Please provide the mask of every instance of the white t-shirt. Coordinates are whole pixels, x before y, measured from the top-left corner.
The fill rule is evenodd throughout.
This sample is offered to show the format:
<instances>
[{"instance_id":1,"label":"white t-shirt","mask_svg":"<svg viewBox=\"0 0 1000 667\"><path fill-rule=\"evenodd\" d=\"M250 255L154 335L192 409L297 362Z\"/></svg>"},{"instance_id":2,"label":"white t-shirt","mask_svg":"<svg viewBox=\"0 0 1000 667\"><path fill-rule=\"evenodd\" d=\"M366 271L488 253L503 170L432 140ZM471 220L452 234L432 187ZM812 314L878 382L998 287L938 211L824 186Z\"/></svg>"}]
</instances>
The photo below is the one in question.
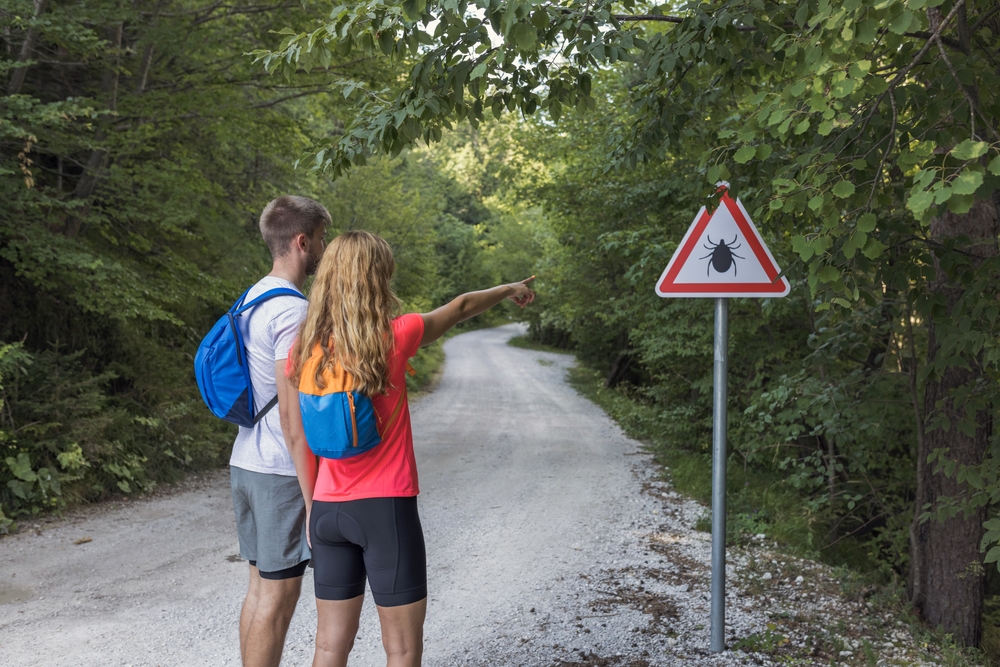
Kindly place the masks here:
<instances>
[{"instance_id":1,"label":"white t-shirt","mask_svg":"<svg viewBox=\"0 0 1000 667\"><path fill-rule=\"evenodd\" d=\"M293 296L277 296L255 306L241 316L238 320L244 340L253 388L255 410L261 410L276 394L275 363L286 359L307 311L307 301ZM281 431L279 409L276 404L253 428L239 426L229 465L255 472L288 476L295 476L296 472ZM267 276L254 285L246 296L247 302L269 290L277 288L288 288L298 291L294 284L284 279Z\"/></svg>"}]
</instances>

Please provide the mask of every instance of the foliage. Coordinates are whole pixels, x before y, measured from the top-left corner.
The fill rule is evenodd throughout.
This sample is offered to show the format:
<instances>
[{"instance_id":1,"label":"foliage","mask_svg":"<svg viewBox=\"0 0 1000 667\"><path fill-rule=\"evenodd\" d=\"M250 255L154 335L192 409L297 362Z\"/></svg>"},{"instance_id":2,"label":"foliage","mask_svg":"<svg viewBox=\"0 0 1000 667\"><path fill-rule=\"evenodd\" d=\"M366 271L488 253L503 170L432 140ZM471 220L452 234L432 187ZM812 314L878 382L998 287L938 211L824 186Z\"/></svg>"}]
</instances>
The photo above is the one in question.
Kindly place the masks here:
<instances>
[{"instance_id":1,"label":"foliage","mask_svg":"<svg viewBox=\"0 0 1000 667\"><path fill-rule=\"evenodd\" d=\"M226 462L233 432L203 409L191 370L194 351L202 335L246 287L267 272L270 261L260 237L256 216L272 197L290 192L310 196L328 205L338 229L359 225L384 234L394 246L400 269L396 285L408 309L426 309L462 291L484 287L500 275L486 258L490 233L501 233L500 210L486 203L474 178L459 183L439 166L445 161L424 151L376 162L339 183L294 169L294 158L324 134L341 128L351 104L318 77L306 77L290 84L261 76L238 44L261 43L277 46L280 21L306 21L316 4L250 3L238 7L181 0L134 2L49 0L38 17L31 0L0 0L3 45L0 60L7 84L0 98L0 341L3 408L0 433L0 531L14 518L112 494L142 492L185 471ZM370 86L386 85L396 75L388 64L349 57L333 59L329 67ZM440 351L428 350L414 361L421 374L413 389L440 363Z\"/></svg>"},{"instance_id":2,"label":"foliage","mask_svg":"<svg viewBox=\"0 0 1000 667\"><path fill-rule=\"evenodd\" d=\"M832 561L840 560L863 566L864 553L851 543L843 543L833 552L820 551L826 532L821 518L802 505L800 495L783 485L781 474L739 465L737 460L731 460L727 470L727 484L730 491L727 501L727 533L733 542L745 542L761 532L795 554L811 557L820 556ZM668 479L679 492L706 504L712 499L711 457L703 451L695 451L680 445L670 435L672 417L648 402L638 400L623 387L607 388L603 384L601 372L582 365L571 370L569 380L576 389L599 405L632 437L647 445L663 468Z\"/></svg>"}]
</instances>

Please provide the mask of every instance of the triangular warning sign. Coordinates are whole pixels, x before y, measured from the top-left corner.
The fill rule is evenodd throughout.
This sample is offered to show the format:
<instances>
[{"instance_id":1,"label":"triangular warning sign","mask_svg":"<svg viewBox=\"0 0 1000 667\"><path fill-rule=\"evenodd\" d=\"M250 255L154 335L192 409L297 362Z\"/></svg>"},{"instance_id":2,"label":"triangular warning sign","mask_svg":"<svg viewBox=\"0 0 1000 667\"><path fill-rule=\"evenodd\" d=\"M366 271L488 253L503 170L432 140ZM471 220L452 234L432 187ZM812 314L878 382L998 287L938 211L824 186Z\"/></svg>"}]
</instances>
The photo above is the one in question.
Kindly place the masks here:
<instances>
[{"instance_id":1,"label":"triangular warning sign","mask_svg":"<svg viewBox=\"0 0 1000 667\"><path fill-rule=\"evenodd\" d=\"M728 192L724 192L718 208L710 215L705 207L701 208L656 285L656 293L662 297L781 297L789 294L790 286L786 278L779 276L781 272L741 202L730 197Z\"/></svg>"}]
</instances>

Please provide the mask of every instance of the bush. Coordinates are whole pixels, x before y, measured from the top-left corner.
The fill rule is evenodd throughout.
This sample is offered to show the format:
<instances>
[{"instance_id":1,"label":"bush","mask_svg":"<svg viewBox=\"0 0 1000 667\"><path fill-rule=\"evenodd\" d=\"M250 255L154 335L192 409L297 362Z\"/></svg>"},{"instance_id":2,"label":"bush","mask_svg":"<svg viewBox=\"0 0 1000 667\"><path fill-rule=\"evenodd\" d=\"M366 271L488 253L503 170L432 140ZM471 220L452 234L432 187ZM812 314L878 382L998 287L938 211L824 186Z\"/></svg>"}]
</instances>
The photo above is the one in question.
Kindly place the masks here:
<instances>
[{"instance_id":1,"label":"bush","mask_svg":"<svg viewBox=\"0 0 1000 667\"><path fill-rule=\"evenodd\" d=\"M176 478L182 469L218 464L229 440L228 430L209 420L194 400L172 403L152 412L111 393L110 385L120 378L114 371L92 372L81 363L82 352L64 353L56 349L30 354L19 344L0 346L0 533L16 528L13 519L64 508L68 503L104 498L113 493L149 492L160 481Z\"/></svg>"}]
</instances>

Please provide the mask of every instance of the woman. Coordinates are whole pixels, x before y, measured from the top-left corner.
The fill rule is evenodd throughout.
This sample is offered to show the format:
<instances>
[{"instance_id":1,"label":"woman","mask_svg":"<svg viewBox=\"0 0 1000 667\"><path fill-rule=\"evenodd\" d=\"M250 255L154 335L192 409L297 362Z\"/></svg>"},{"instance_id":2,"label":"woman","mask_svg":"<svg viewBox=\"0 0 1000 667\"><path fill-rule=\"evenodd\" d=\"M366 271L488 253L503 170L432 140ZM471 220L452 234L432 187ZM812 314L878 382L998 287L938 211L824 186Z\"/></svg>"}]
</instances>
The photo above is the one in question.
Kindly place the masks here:
<instances>
[{"instance_id":1,"label":"woman","mask_svg":"<svg viewBox=\"0 0 1000 667\"><path fill-rule=\"evenodd\" d=\"M418 667L421 663L427 592L425 550L416 501L419 492L408 406L405 399L405 373L407 361L421 347L437 340L458 323L479 314L508 298L523 307L535 299L528 280L463 295L430 313L396 316L400 303L389 285L396 265L390 247L382 238L363 231L349 231L334 239L323 256L311 292L308 313L285 370L294 386L299 386L298 372L318 344L325 346L326 363L339 362L355 379L355 388L371 398L380 424L387 425L380 445L352 458L296 462L297 473L307 502L318 613L317 644L313 667L344 667L357 634L366 577L377 606L388 667ZM301 415L294 405L293 430L301 433ZM393 418L398 401L403 400L397 418Z\"/></svg>"}]
</instances>

